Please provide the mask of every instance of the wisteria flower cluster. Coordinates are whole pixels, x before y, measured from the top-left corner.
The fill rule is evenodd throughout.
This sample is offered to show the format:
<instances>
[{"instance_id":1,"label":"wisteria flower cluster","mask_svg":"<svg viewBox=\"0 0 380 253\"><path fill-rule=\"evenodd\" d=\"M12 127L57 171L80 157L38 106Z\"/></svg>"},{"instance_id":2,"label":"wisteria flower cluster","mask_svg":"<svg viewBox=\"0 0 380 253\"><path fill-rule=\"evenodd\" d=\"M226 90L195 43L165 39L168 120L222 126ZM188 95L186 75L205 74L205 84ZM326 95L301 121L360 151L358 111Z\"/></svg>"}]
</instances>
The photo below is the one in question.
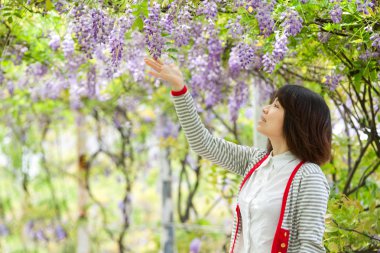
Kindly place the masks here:
<instances>
[{"instance_id":1,"label":"wisteria flower cluster","mask_svg":"<svg viewBox=\"0 0 380 253\"><path fill-rule=\"evenodd\" d=\"M241 17L240 15L234 20L236 21L228 20L228 24L225 26L228 30L228 32L231 36L232 38L236 39L241 38L241 36L245 33L245 29L240 23Z\"/></svg>"},{"instance_id":2,"label":"wisteria flower cluster","mask_svg":"<svg viewBox=\"0 0 380 253\"><path fill-rule=\"evenodd\" d=\"M235 86L233 92L229 98L228 105L229 108L231 121L236 121L238 117L238 113L240 108L248 101L249 95L249 90L247 84L243 81L239 81Z\"/></svg>"},{"instance_id":3,"label":"wisteria flower cluster","mask_svg":"<svg viewBox=\"0 0 380 253\"><path fill-rule=\"evenodd\" d=\"M178 47L184 46L189 44L191 36L191 29L192 17L189 10L189 5L185 5L179 12L177 23L172 33L173 38L175 42L175 45Z\"/></svg>"},{"instance_id":4,"label":"wisteria flower cluster","mask_svg":"<svg viewBox=\"0 0 380 253\"><path fill-rule=\"evenodd\" d=\"M369 8L373 9L375 5L374 4L371 0L364 0L364 2L363 2L360 0L356 0L357 11L367 15L369 14L368 9Z\"/></svg>"},{"instance_id":5,"label":"wisteria flower cluster","mask_svg":"<svg viewBox=\"0 0 380 253\"><path fill-rule=\"evenodd\" d=\"M331 91L337 90L336 89L343 77L342 75L338 74L331 74L333 75L329 75L325 76L326 79L325 84L329 89Z\"/></svg>"},{"instance_id":6,"label":"wisteria flower cluster","mask_svg":"<svg viewBox=\"0 0 380 253\"><path fill-rule=\"evenodd\" d=\"M342 19L342 9L340 5L339 4L335 4L333 8L329 13L331 18L334 23L340 23Z\"/></svg>"},{"instance_id":7,"label":"wisteria flower cluster","mask_svg":"<svg viewBox=\"0 0 380 253\"><path fill-rule=\"evenodd\" d=\"M197 10L196 14L199 15L205 15L206 19L210 19L212 20L216 19L218 12L218 7L217 3L221 1L219 0L206 0L200 4Z\"/></svg>"},{"instance_id":8,"label":"wisteria flower cluster","mask_svg":"<svg viewBox=\"0 0 380 253\"><path fill-rule=\"evenodd\" d=\"M146 43L150 53L153 57L155 59L156 59L160 58L164 45L165 40L164 39L161 34L161 27L159 26L160 22L160 4L156 2L155 2L152 7L148 7L149 15L148 13L148 18L144 18L144 30L146 38Z\"/></svg>"},{"instance_id":9,"label":"wisteria flower cluster","mask_svg":"<svg viewBox=\"0 0 380 253\"><path fill-rule=\"evenodd\" d=\"M288 35L296 36L301 30L303 26L303 20L299 15L299 14L296 10L289 8L288 8L286 12L284 12L281 16L281 20L283 20L282 24L281 22L281 27L283 27L283 32L285 36L290 36Z\"/></svg>"},{"instance_id":10,"label":"wisteria flower cluster","mask_svg":"<svg viewBox=\"0 0 380 253\"><path fill-rule=\"evenodd\" d=\"M274 70L276 65L279 61L283 60L285 56L288 51L288 42L289 44L288 37L291 36L295 36L300 33L303 26L303 19L301 18L296 10L288 8L286 12L281 15L281 21L282 19L281 27L283 28L283 32L275 31L276 39L272 53L267 52L263 55L262 62L264 67L263 70L271 74Z\"/></svg>"},{"instance_id":11,"label":"wisteria flower cluster","mask_svg":"<svg viewBox=\"0 0 380 253\"><path fill-rule=\"evenodd\" d=\"M376 49L380 51L380 33L376 33L370 36L370 40L372 40L372 42L371 46L376 48Z\"/></svg>"},{"instance_id":12,"label":"wisteria flower cluster","mask_svg":"<svg viewBox=\"0 0 380 253\"><path fill-rule=\"evenodd\" d=\"M273 9L276 2L275 0L272 0L268 3L264 1L253 0L247 7L250 13L251 12L256 9L256 14L255 16L258 21L261 34L265 37L267 37L273 33L274 25L274 20L272 16Z\"/></svg>"}]
</instances>

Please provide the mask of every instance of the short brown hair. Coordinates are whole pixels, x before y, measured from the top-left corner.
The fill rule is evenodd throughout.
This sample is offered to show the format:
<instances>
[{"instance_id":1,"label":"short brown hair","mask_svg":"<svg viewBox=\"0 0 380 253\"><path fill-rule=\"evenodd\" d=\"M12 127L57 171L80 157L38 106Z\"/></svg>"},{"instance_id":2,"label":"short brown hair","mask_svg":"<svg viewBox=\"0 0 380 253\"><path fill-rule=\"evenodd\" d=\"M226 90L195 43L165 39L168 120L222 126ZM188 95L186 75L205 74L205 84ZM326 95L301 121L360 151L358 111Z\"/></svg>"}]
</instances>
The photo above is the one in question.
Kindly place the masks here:
<instances>
[{"instance_id":1,"label":"short brown hair","mask_svg":"<svg viewBox=\"0 0 380 253\"><path fill-rule=\"evenodd\" d=\"M324 99L318 94L303 86L287 84L278 89L271 97L271 104L276 97L285 111L283 128L284 136L290 152L291 152L300 159L309 162L315 163L321 165L329 161L331 156L331 149L332 131L330 111ZM271 152L273 148L268 137L267 151Z\"/></svg>"}]
</instances>

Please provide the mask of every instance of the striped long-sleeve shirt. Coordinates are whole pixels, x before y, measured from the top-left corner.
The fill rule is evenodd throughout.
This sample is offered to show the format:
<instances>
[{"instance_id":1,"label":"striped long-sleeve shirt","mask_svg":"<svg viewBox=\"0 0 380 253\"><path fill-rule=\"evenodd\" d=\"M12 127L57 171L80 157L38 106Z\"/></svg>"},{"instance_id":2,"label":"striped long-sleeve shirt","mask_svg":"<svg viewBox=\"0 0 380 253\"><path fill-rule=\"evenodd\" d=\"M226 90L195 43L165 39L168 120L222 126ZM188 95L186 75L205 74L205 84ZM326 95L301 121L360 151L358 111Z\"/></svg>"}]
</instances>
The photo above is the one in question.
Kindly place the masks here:
<instances>
[{"instance_id":1,"label":"striped long-sleeve shirt","mask_svg":"<svg viewBox=\"0 0 380 253\"><path fill-rule=\"evenodd\" d=\"M286 252L291 253L317 253L326 252L322 242L325 228L325 217L330 189L325 176L318 165L314 163L305 162L300 167L290 182L288 192L284 199L283 219L279 220L279 225L274 237L272 253L282 253ZM268 155L265 149L234 144L223 139L212 135L205 127L200 118L196 110L193 98L192 98L185 85L181 91L172 91L171 95L179 120L189 144L192 150L204 158L209 160L215 164L241 176L245 179L247 175L255 165L262 161L264 157ZM238 211L234 215L233 229L231 235L230 252L234 252L233 247L238 244L242 231L241 217Z\"/></svg>"}]
</instances>

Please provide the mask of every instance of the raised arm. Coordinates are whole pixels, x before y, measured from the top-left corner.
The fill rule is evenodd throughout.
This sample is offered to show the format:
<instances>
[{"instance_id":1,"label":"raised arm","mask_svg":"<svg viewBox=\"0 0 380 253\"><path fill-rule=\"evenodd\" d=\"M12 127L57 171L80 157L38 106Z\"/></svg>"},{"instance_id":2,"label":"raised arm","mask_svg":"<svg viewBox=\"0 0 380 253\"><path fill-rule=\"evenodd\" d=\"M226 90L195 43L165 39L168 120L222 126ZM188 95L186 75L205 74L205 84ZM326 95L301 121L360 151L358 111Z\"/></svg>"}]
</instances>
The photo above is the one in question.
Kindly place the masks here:
<instances>
[{"instance_id":1,"label":"raised arm","mask_svg":"<svg viewBox=\"0 0 380 253\"><path fill-rule=\"evenodd\" d=\"M240 175L244 175L244 172L250 161L255 160L258 156L264 154L265 150L257 148L253 148L246 146L238 145L220 138L212 136L202 123L194 105L194 101L187 89L186 85L184 85L183 76L179 68L174 64L166 64L161 61L162 60L145 58L145 63L155 71L149 71L148 73L169 83L172 90L171 94L180 123L183 128L191 149L203 157L220 166Z\"/></svg>"},{"instance_id":2,"label":"raised arm","mask_svg":"<svg viewBox=\"0 0 380 253\"><path fill-rule=\"evenodd\" d=\"M186 86L181 89L183 90L176 91L172 90L171 95L181 125L185 133L187 139L192 150L199 154L201 156L220 166L240 175L244 175L245 168L248 166L249 162L253 160L257 155L262 154L265 150L236 144L214 136L206 129L199 116L196 110L193 99Z\"/></svg>"}]
</instances>

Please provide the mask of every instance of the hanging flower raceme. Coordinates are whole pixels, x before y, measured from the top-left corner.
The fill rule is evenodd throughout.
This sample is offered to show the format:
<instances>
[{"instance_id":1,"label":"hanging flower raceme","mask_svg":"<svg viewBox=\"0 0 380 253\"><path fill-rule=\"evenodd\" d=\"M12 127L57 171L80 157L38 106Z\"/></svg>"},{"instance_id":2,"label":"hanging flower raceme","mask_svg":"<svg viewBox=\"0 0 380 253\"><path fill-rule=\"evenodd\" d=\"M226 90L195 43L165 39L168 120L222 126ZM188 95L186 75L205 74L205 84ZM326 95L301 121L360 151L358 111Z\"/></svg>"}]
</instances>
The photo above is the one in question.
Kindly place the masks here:
<instances>
[{"instance_id":1,"label":"hanging flower raceme","mask_svg":"<svg viewBox=\"0 0 380 253\"><path fill-rule=\"evenodd\" d=\"M144 21L144 30L146 38L146 43L150 53L153 57L155 59L157 59L161 57L162 50L164 45L164 39L161 34L161 27L159 26L160 22L160 7L159 3L155 2L152 7L148 7L148 11L149 11L148 17Z\"/></svg>"},{"instance_id":2,"label":"hanging flower raceme","mask_svg":"<svg viewBox=\"0 0 380 253\"><path fill-rule=\"evenodd\" d=\"M179 47L189 44L190 40L191 31L191 27L192 17L189 11L189 8L186 4L179 12L179 13L176 26L174 27L172 35L176 46Z\"/></svg>"},{"instance_id":3,"label":"hanging flower raceme","mask_svg":"<svg viewBox=\"0 0 380 253\"><path fill-rule=\"evenodd\" d=\"M333 22L336 23L340 23L342 19L342 10L340 5L339 4L335 4L333 8L330 12L330 16Z\"/></svg>"},{"instance_id":4,"label":"hanging flower raceme","mask_svg":"<svg viewBox=\"0 0 380 253\"><path fill-rule=\"evenodd\" d=\"M218 8L217 3L221 1L219 0L205 0L199 6L197 10L197 15L205 15L206 18L209 19L215 20L217 16L218 12Z\"/></svg>"},{"instance_id":5,"label":"hanging flower raceme","mask_svg":"<svg viewBox=\"0 0 380 253\"><path fill-rule=\"evenodd\" d=\"M228 24L225 27L229 29L228 32L232 37L232 38L236 39L241 38L245 31L244 27L240 24L241 16L239 15L233 23L232 20L228 20Z\"/></svg>"},{"instance_id":6,"label":"hanging flower raceme","mask_svg":"<svg viewBox=\"0 0 380 253\"><path fill-rule=\"evenodd\" d=\"M55 51L57 51L60 46L60 36L58 34L54 33L52 34L51 35L51 40L49 42L49 46Z\"/></svg>"},{"instance_id":7,"label":"hanging flower raceme","mask_svg":"<svg viewBox=\"0 0 380 253\"><path fill-rule=\"evenodd\" d=\"M334 91L337 87L342 78L342 75L338 74L331 74L333 75L328 75L324 78L326 78L325 84L329 89L330 91Z\"/></svg>"},{"instance_id":8,"label":"hanging flower raceme","mask_svg":"<svg viewBox=\"0 0 380 253\"><path fill-rule=\"evenodd\" d=\"M263 70L266 72L271 73L273 72L275 68L276 62L274 58L271 53L268 52L264 54L263 57L262 61L264 69L263 67Z\"/></svg>"},{"instance_id":9,"label":"hanging flower raceme","mask_svg":"<svg viewBox=\"0 0 380 253\"><path fill-rule=\"evenodd\" d=\"M239 48L236 46L232 48L231 51L228 63L229 67L229 75L234 79L235 79L239 76L241 69L241 65L239 55Z\"/></svg>"},{"instance_id":10,"label":"hanging flower raceme","mask_svg":"<svg viewBox=\"0 0 380 253\"><path fill-rule=\"evenodd\" d=\"M362 13L366 15L370 14L369 13L368 8L374 9L375 5L371 0L364 0L364 2L361 0L356 0L357 11Z\"/></svg>"},{"instance_id":11,"label":"hanging flower raceme","mask_svg":"<svg viewBox=\"0 0 380 253\"><path fill-rule=\"evenodd\" d=\"M261 34L265 37L267 37L273 33L274 23L274 21L271 14L272 14L274 8L274 4L277 2L274 0L270 1L272 2L267 3L264 1L258 3L258 4L254 3L253 6L257 6L256 9L257 12L255 17L258 21Z\"/></svg>"},{"instance_id":12,"label":"hanging flower raceme","mask_svg":"<svg viewBox=\"0 0 380 253\"><path fill-rule=\"evenodd\" d=\"M380 51L380 33L376 33L374 34L369 38L373 41L372 42L371 46L376 48L376 49Z\"/></svg>"},{"instance_id":13,"label":"hanging flower raceme","mask_svg":"<svg viewBox=\"0 0 380 253\"><path fill-rule=\"evenodd\" d=\"M285 56L286 52L287 54L288 49L287 44L288 46L288 38L286 34L284 34L280 35L277 31L276 36L276 40L272 54L274 58L278 61L282 60Z\"/></svg>"},{"instance_id":14,"label":"hanging flower raceme","mask_svg":"<svg viewBox=\"0 0 380 253\"><path fill-rule=\"evenodd\" d=\"M249 90L247 84L243 81L239 81L235 86L233 92L229 98L228 105L230 113L230 117L231 121L236 121L238 117L238 112L241 107L246 103L249 97Z\"/></svg>"},{"instance_id":15,"label":"hanging flower raceme","mask_svg":"<svg viewBox=\"0 0 380 253\"><path fill-rule=\"evenodd\" d=\"M71 36L71 34L69 31L65 36L65 37L62 43L62 50L66 59L70 58L73 55L74 51L74 42Z\"/></svg>"},{"instance_id":16,"label":"hanging flower raceme","mask_svg":"<svg viewBox=\"0 0 380 253\"><path fill-rule=\"evenodd\" d=\"M289 8L288 7L287 11L282 14L281 18L283 21L281 25L282 28L283 26L283 31L284 35L289 36L289 35L296 36L301 30L303 26L302 23L303 23L303 19L301 18L296 10Z\"/></svg>"}]
</instances>

